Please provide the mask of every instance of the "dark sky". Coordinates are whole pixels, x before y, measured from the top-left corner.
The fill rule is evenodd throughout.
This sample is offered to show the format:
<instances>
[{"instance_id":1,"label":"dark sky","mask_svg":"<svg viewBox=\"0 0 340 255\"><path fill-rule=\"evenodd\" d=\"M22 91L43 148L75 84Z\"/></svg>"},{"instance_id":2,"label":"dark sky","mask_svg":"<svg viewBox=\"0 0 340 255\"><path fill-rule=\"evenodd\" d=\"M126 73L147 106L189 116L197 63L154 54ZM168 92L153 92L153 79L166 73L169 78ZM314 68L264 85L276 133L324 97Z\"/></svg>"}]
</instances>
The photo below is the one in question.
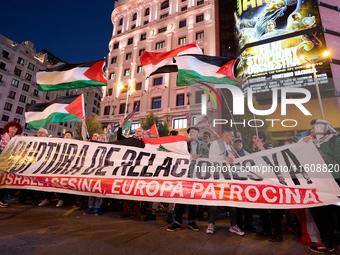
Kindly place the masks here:
<instances>
[{"instance_id":1,"label":"dark sky","mask_svg":"<svg viewBox=\"0 0 340 255\"><path fill-rule=\"evenodd\" d=\"M0 29L0 34L18 43L26 41L32 41L37 52L43 49L47 50L59 58L70 63L78 63L102 59L108 55L108 46L112 33L113 26L111 20L111 14L114 8L114 0L28 0L24 1L18 0L1 0Z\"/></svg>"}]
</instances>

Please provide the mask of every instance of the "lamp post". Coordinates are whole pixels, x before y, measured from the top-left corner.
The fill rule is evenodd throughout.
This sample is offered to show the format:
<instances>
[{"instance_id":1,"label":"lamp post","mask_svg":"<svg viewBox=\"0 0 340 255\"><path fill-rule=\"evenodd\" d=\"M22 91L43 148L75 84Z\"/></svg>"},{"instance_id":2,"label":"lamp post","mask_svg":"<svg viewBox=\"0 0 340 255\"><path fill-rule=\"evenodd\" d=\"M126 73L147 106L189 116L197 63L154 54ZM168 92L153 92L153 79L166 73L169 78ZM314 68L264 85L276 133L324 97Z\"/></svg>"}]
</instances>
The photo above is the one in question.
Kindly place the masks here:
<instances>
[{"instance_id":1,"label":"lamp post","mask_svg":"<svg viewBox=\"0 0 340 255\"><path fill-rule=\"evenodd\" d=\"M125 112L124 118L125 118L127 114L128 102L129 93L131 92L131 93L135 92L134 84L130 79L129 82L126 86L121 85L119 86L122 91L125 87L126 89L126 97Z\"/></svg>"},{"instance_id":2,"label":"lamp post","mask_svg":"<svg viewBox=\"0 0 340 255\"><path fill-rule=\"evenodd\" d=\"M312 67L314 80L315 82L316 90L320 107L322 119L325 120L325 118L323 108L319 86L317 80L316 72L315 63L325 60L328 56L329 58L330 53L329 51L325 51L322 56L316 59L308 60L304 55L300 55L299 58L300 60L304 60L308 62L308 63L306 66L307 68Z\"/></svg>"}]
</instances>

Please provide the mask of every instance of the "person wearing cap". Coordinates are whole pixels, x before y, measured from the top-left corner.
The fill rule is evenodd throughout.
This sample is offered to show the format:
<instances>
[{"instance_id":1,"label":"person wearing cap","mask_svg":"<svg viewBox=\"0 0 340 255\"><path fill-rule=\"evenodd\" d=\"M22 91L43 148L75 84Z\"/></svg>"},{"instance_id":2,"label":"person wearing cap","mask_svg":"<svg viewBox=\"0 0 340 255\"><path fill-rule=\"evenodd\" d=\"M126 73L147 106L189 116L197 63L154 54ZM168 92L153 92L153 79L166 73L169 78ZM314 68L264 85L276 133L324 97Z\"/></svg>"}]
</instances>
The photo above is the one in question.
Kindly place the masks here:
<instances>
[{"instance_id":1,"label":"person wearing cap","mask_svg":"<svg viewBox=\"0 0 340 255\"><path fill-rule=\"evenodd\" d=\"M242 138L235 138L233 142L233 146L238 156L241 157L248 155L249 155L249 153L243 149L243 143Z\"/></svg>"},{"instance_id":2,"label":"person wearing cap","mask_svg":"<svg viewBox=\"0 0 340 255\"><path fill-rule=\"evenodd\" d=\"M0 142L0 155L10 141L11 139L17 135L21 135L22 131L23 131L22 126L18 123L14 121L10 121L12 122L8 122L4 127L3 130L5 134L3 136ZM8 205L5 201L5 199L7 195L7 190L5 189L0 189L0 207L4 208L7 207L8 207Z\"/></svg>"}]
</instances>

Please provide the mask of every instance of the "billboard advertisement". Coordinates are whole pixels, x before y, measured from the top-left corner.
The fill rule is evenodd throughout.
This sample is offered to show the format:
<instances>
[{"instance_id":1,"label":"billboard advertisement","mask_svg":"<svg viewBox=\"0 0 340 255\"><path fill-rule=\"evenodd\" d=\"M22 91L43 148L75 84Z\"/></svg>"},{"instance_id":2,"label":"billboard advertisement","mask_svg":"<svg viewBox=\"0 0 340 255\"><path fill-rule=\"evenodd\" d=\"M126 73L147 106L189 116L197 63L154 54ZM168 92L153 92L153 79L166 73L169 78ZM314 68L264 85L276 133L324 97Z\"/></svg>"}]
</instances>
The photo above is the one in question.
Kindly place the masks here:
<instances>
[{"instance_id":1,"label":"billboard advertisement","mask_svg":"<svg viewBox=\"0 0 340 255\"><path fill-rule=\"evenodd\" d=\"M236 68L236 78L244 82L244 87L249 85L253 88L253 92L256 93L269 91L273 88L278 87L303 87L316 84L313 81L313 73L312 68L306 67L307 61L299 59L299 55L304 55L307 60L314 61L320 57L326 49L324 35L320 32L315 32L272 42L253 47L247 48L240 54ZM316 61L316 67L318 80L320 84L326 84L322 88L330 87L329 80L331 76L328 62Z\"/></svg>"},{"instance_id":2,"label":"billboard advertisement","mask_svg":"<svg viewBox=\"0 0 340 255\"><path fill-rule=\"evenodd\" d=\"M317 4L315 0L237 0L236 5L236 10L234 14L236 30L236 34L238 43L238 49L241 50L247 44L284 35L295 32L312 28L321 25L319 15Z\"/></svg>"}]
</instances>

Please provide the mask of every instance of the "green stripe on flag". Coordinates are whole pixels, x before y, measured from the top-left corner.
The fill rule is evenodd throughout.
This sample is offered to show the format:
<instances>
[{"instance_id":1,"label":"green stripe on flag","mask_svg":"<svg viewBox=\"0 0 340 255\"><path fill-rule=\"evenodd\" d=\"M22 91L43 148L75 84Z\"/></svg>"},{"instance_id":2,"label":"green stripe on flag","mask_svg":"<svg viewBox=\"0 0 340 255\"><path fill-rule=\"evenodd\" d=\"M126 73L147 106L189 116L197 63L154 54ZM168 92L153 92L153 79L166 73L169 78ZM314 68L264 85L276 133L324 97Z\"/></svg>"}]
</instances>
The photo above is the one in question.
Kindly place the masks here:
<instances>
[{"instance_id":1,"label":"green stripe on flag","mask_svg":"<svg viewBox=\"0 0 340 255\"><path fill-rule=\"evenodd\" d=\"M177 82L177 86L186 86L201 82L205 82L215 84L226 84L239 85L241 84L228 77L227 76L219 78L214 76L204 76L195 71L182 69L179 69L178 72Z\"/></svg>"},{"instance_id":2,"label":"green stripe on flag","mask_svg":"<svg viewBox=\"0 0 340 255\"><path fill-rule=\"evenodd\" d=\"M77 80L79 81L74 81L70 82L55 84L56 85L48 84L38 84L38 90L43 91L57 91L62 90L77 89L92 86L108 86L106 85L108 84L97 81L91 80Z\"/></svg>"},{"instance_id":3,"label":"green stripe on flag","mask_svg":"<svg viewBox=\"0 0 340 255\"><path fill-rule=\"evenodd\" d=\"M64 122L81 121L81 119L76 116L75 115L70 113L66 114L65 113L53 112L55 113L51 113L47 118L39 120L32 121L27 123L28 124L28 128L31 129L39 130L39 129L44 127L49 123L59 123Z\"/></svg>"}]
</instances>

